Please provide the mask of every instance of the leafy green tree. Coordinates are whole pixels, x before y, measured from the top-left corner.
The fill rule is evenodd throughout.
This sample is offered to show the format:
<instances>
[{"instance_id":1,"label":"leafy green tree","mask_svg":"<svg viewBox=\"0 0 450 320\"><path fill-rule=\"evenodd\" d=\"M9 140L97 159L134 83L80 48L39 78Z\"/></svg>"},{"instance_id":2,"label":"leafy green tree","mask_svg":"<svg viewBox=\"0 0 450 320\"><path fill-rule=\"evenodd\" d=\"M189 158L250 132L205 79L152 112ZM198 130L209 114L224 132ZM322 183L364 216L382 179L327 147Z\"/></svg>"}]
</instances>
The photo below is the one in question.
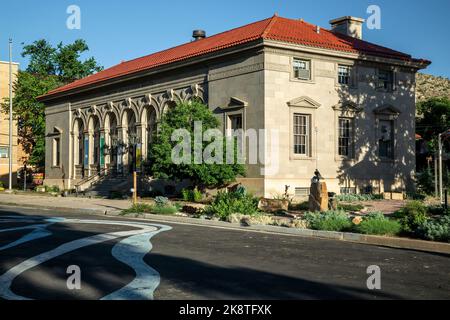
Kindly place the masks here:
<instances>
[{"instance_id":1,"label":"leafy green tree","mask_svg":"<svg viewBox=\"0 0 450 320\"><path fill-rule=\"evenodd\" d=\"M217 129L219 126L219 121L212 113L207 106L198 101L192 101L178 104L173 108L169 109L160 122L158 133L154 138L155 143L151 144L149 157L150 171L155 178L167 179L178 181L185 179L190 179L195 185L201 189L208 187L220 187L233 182L238 175L245 175L245 167L241 164L237 163L237 148L235 142L233 153L234 159L233 164L226 164L226 138L221 138L224 146L223 155L223 163L206 163L203 161L199 164L194 163L194 152L195 148L194 129L194 123L199 120L202 125L202 134L211 129ZM172 151L181 141L172 141L172 135L176 129L186 129L190 136L192 152L190 162L186 163L177 164L172 161ZM209 142L201 142L201 148L202 152L214 139Z\"/></svg>"},{"instance_id":2,"label":"leafy green tree","mask_svg":"<svg viewBox=\"0 0 450 320\"><path fill-rule=\"evenodd\" d=\"M416 131L426 142L428 150L427 154L419 154L416 160L417 174L417 185L421 191L427 194L432 194L435 192L434 188L434 170L426 166L426 156L433 155L438 151L438 135L450 129L450 100L446 97L434 97L421 102L417 103ZM446 188L450 186L450 177L449 162L444 160L443 167L443 183ZM450 150L450 139L444 139L443 147L446 153Z\"/></svg>"},{"instance_id":3,"label":"leafy green tree","mask_svg":"<svg viewBox=\"0 0 450 320\"><path fill-rule=\"evenodd\" d=\"M431 98L417 104L417 110L418 116L416 119L416 130L428 144L430 151L434 151L437 150L437 140L438 134L446 131L450 129L450 100L444 96L440 98ZM446 144L447 148L448 144Z\"/></svg>"},{"instance_id":4,"label":"leafy green tree","mask_svg":"<svg viewBox=\"0 0 450 320\"><path fill-rule=\"evenodd\" d=\"M30 156L28 160L28 164L42 167L45 162L45 122L44 105L37 101L37 97L55 88L86 76L102 69L93 58L82 61L80 55L90 50L84 40L76 40L73 44L64 45L60 43L54 48L47 40L42 39L34 42L30 45L25 45L21 56L30 58L26 71L20 71L14 84L13 115L18 122L18 130L19 142ZM6 98L2 105L4 112L9 113L9 103Z\"/></svg>"},{"instance_id":5,"label":"leafy green tree","mask_svg":"<svg viewBox=\"0 0 450 320\"><path fill-rule=\"evenodd\" d=\"M95 72L101 71L103 68L97 64L96 60L92 57L82 61L80 56L89 50L89 48L85 41L81 39L75 40L74 43L65 45L61 42L54 48L47 40L42 39L33 42L33 44L24 46L22 54L23 57L29 57L30 61L26 71L33 74L44 75L52 75L57 76L62 83L65 84L87 76Z\"/></svg>"}]
</instances>

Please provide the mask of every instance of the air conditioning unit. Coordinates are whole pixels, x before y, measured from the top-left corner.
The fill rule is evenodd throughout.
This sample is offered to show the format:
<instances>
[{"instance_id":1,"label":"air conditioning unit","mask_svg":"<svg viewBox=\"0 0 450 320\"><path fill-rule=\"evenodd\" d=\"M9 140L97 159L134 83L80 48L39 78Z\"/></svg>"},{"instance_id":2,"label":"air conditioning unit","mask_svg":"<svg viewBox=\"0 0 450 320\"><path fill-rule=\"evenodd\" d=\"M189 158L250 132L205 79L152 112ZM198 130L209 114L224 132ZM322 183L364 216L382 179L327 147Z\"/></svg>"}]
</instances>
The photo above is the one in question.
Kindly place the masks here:
<instances>
[{"instance_id":1,"label":"air conditioning unit","mask_svg":"<svg viewBox=\"0 0 450 320\"><path fill-rule=\"evenodd\" d=\"M305 80L309 80L310 78L310 70L304 69L296 69L295 72L295 77L299 79Z\"/></svg>"}]
</instances>

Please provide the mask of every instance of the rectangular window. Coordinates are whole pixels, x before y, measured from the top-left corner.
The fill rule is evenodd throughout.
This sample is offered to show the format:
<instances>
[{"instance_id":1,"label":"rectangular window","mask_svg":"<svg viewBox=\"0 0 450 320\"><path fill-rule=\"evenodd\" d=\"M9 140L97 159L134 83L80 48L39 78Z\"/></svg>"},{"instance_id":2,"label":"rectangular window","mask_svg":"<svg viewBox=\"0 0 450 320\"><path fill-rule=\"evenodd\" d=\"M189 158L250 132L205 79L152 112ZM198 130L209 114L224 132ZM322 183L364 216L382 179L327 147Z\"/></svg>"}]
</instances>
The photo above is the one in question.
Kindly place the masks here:
<instances>
[{"instance_id":1,"label":"rectangular window","mask_svg":"<svg viewBox=\"0 0 450 320\"><path fill-rule=\"evenodd\" d=\"M82 134L80 134L77 139L78 139L78 161L77 165L81 165L83 164L84 152L83 148L84 142L84 138Z\"/></svg>"},{"instance_id":2,"label":"rectangular window","mask_svg":"<svg viewBox=\"0 0 450 320\"><path fill-rule=\"evenodd\" d=\"M241 114L233 114L228 116L228 124L227 135L230 137L234 137L238 140L234 143L237 143L238 150L239 154L239 158L243 156L244 150L244 142L243 121L243 115Z\"/></svg>"},{"instance_id":3,"label":"rectangular window","mask_svg":"<svg viewBox=\"0 0 450 320\"><path fill-rule=\"evenodd\" d=\"M387 159L393 159L394 155L394 137L393 132L394 134L393 121L391 120L380 120L379 125L379 157Z\"/></svg>"},{"instance_id":4,"label":"rectangular window","mask_svg":"<svg viewBox=\"0 0 450 320\"><path fill-rule=\"evenodd\" d=\"M351 72L352 68L350 66L340 65L338 67L338 80L339 84L346 85L350 85L351 83Z\"/></svg>"},{"instance_id":5,"label":"rectangular window","mask_svg":"<svg viewBox=\"0 0 450 320\"><path fill-rule=\"evenodd\" d=\"M311 78L311 61L307 60L300 59L294 58L293 63L293 67L294 77L297 79L306 80L310 80Z\"/></svg>"},{"instance_id":6,"label":"rectangular window","mask_svg":"<svg viewBox=\"0 0 450 320\"><path fill-rule=\"evenodd\" d=\"M381 70L378 71L378 83L377 87L380 89L389 90L393 90L393 80L394 76L392 71L379 69Z\"/></svg>"},{"instance_id":7,"label":"rectangular window","mask_svg":"<svg viewBox=\"0 0 450 320\"><path fill-rule=\"evenodd\" d=\"M310 188L308 187L296 187L295 190L295 196L298 197L308 197L310 194Z\"/></svg>"},{"instance_id":8,"label":"rectangular window","mask_svg":"<svg viewBox=\"0 0 450 320\"><path fill-rule=\"evenodd\" d=\"M60 138L54 138L53 141L53 166L57 167L60 166Z\"/></svg>"},{"instance_id":9,"label":"rectangular window","mask_svg":"<svg viewBox=\"0 0 450 320\"><path fill-rule=\"evenodd\" d=\"M349 118L339 118L339 126L338 131L339 129L338 140L338 154L341 156L351 157L352 156L353 134L353 119Z\"/></svg>"},{"instance_id":10,"label":"rectangular window","mask_svg":"<svg viewBox=\"0 0 450 320\"><path fill-rule=\"evenodd\" d=\"M236 130L243 129L242 116L242 115L238 114L240 115L233 115L229 116L230 122L230 127L232 130Z\"/></svg>"},{"instance_id":11,"label":"rectangular window","mask_svg":"<svg viewBox=\"0 0 450 320\"><path fill-rule=\"evenodd\" d=\"M356 187L340 187L340 194L356 194L357 192Z\"/></svg>"},{"instance_id":12,"label":"rectangular window","mask_svg":"<svg viewBox=\"0 0 450 320\"><path fill-rule=\"evenodd\" d=\"M2 146L1 148L0 146L0 158L9 158L9 147Z\"/></svg>"},{"instance_id":13,"label":"rectangular window","mask_svg":"<svg viewBox=\"0 0 450 320\"><path fill-rule=\"evenodd\" d=\"M294 154L307 156L309 154L310 134L310 116L302 114L294 114L293 124L294 146Z\"/></svg>"}]
</instances>

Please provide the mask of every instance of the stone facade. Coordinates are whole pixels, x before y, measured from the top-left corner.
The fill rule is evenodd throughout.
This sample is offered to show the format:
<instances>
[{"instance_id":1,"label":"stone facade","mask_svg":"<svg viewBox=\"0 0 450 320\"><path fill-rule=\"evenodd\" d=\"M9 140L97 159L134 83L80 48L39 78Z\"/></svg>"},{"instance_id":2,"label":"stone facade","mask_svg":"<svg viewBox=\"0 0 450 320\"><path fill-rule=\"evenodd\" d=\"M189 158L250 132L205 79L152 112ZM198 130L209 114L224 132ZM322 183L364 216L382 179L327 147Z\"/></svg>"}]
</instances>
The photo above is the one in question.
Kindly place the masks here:
<instances>
[{"instance_id":1,"label":"stone facade","mask_svg":"<svg viewBox=\"0 0 450 320\"><path fill-rule=\"evenodd\" d=\"M265 179L265 195L280 193L286 184L297 189L297 196L308 187L315 168L319 169L330 190L338 193L346 189L361 192L368 186L379 192L394 190L412 190L415 162L415 129L414 125L415 105L414 87L415 79L415 70L401 66L372 61L362 61L353 57L344 55L332 57L310 52L300 52L284 47L266 49L265 56L266 65L265 74L265 129L280 130L280 169L277 175ZM310 148L307 155L298 156L294 154L292 146L293 114L304 114L310 118ZM379 158L379 126L381 120L393 121L394 156L390 159ZM351 149L349 156L340 156L338 150L339 117L353 119ZM307 59L312 62L312 76L310 81L297 80L292 77L292 62L294 57ZM392 68L395 77L393 90L376 89L377 72L380 68ZM338 80L338 65L353 65L353 80L351 85L339 85Z\"/></svg>"},{"instance_id":2,"label":"stone facade","mask_svg":"<svg viewBox=\"0 0 450 320\"><path fill-rule=\"evenodd\" d=\"M129 150L118 156L107 151L101 156L101 150L110 150L114 139L127 143L131 131L140 139L139 153L145 160L149 136L166 108L176 103L199 96L221 121L224 133L231 128L233 116L241 117L243 129L263 129L277 133L278 141L266 140L257 163L247 164L247 176L239 179L252 193L270 198L283 193L287 184L292 197L307 199L310 181L315 169L319 169L331 192L393 191L413 189L415 158L414 153L415 75L420 66L405 61L321 49L267 40L246 44L200 58L194 59L146 72L135 78L53 98L46 101L46 173L45 184L71 188L82 179L96 174L100 171L120 169L126 174L137 164ZM299 80L294 73L294 59L308 60L310 64L310 80ZM295 150L295 133L299 124L295 121L305 121L304 145ZM388 70L393 76L391 88L380 88L379 70ZM352 67L347 84L339 84L338 71L340 66ZM249 141L245 145L247 160L255 154ZM342 155L339 139L346 140L346 155ZM347 124L346 136L342 138L342 122ZM270 166L276 170L266 170Z\"/></svg>"}]
</instances>

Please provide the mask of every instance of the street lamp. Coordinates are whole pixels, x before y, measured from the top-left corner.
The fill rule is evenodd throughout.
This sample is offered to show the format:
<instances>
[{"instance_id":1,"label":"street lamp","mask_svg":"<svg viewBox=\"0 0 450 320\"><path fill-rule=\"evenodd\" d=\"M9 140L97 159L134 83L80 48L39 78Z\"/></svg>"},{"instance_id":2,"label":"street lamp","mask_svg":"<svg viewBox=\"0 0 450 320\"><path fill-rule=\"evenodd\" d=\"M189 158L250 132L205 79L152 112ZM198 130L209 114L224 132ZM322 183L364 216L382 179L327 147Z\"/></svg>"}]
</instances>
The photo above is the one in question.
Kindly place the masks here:
<instances>
[{"instance_id":1,"label":"street lamp","mask_svg":"<svg viewBox=\"0 0 450 320\"><path fill-rule=\"evenodd\" d=\"M140 139L137 134L135 130L130 130L128 136L128 141L129 147L132 147L132 150L134 154L134 159L132 159L136 162L133 164L133 190L132 188L133 196L133 203L136 204L137 202L137 175L136 168L137 164L136 159L137 156L136 147L140 142Z\"/></svg>"}]
</instances>

